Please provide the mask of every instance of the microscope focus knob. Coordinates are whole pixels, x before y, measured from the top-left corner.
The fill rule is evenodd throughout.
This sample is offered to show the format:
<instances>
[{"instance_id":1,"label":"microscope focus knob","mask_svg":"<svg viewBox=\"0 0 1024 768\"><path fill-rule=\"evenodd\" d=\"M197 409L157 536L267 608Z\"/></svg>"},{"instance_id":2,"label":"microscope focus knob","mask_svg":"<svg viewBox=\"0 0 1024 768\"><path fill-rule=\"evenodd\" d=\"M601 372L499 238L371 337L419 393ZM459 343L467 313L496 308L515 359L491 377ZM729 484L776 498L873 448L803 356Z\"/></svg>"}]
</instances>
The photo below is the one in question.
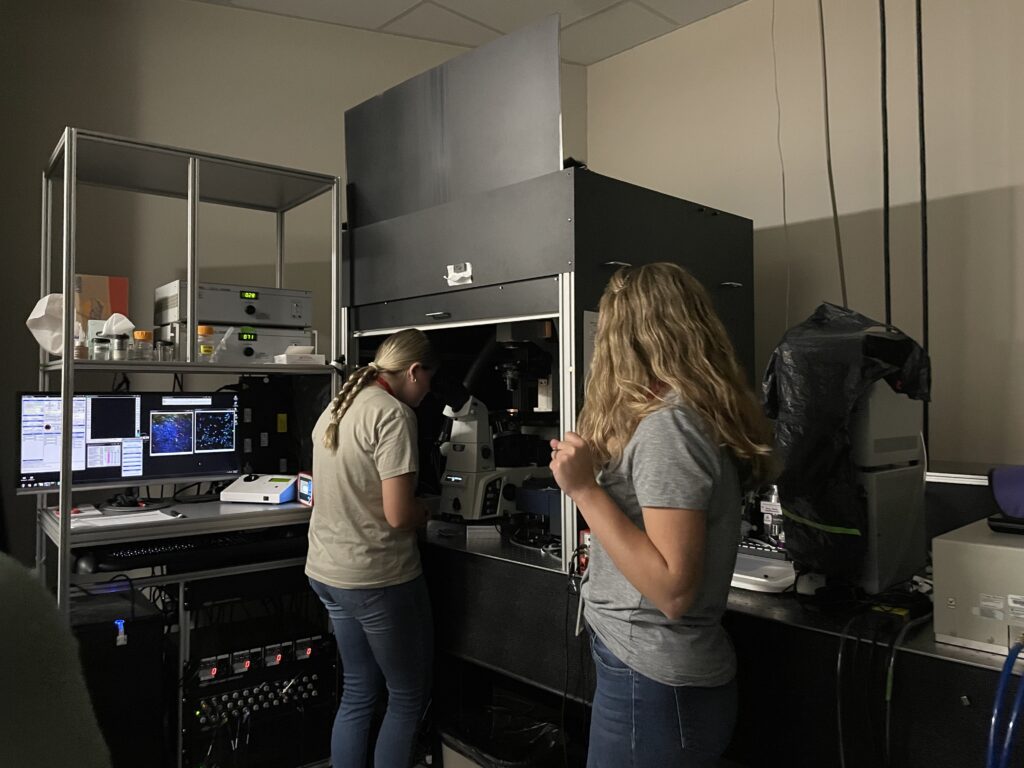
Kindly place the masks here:
<instances>
[{"instance_id":1,"label":"microscope focus knob","mask_svg":"<svg viewBox=\"0 0 1024 768\"><path fill-rule=\"evenodd\" d=\"M488 446L481 446L481 455L483 459L490 459L492 454L491 448Z\"/></svg>"},{"instance_id":2,"label":"microscope focus knob","mask_svg":"<svg viewBox=\"0 0 1024 768\"><path fill-rule=\"evenodd\" d=\"M440 454L445 457L449 455L451 451L451 443L446 441L441 444L439 450Z\"/></svg>"},{"instance_id":3,"label":"microscope focus knob","mask_svg":"<svg viewBox=\"0 0 1024 768\"><path fill-rule=\"evenodd\" d=\"M507 501L514 501L516 497L517 489L515 485L511 483L506 483L503 487L501 492L503 497Z\"/></svg>"}]
</instances>

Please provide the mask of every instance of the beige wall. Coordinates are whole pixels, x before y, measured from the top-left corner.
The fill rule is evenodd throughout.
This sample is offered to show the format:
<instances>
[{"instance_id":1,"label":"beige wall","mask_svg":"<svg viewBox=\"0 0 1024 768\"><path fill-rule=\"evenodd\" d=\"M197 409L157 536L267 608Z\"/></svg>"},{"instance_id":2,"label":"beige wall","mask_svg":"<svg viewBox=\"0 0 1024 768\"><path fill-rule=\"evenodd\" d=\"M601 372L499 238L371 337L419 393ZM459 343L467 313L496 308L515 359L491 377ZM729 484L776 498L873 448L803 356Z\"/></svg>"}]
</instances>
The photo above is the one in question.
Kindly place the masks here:
<instances>
[{"instance_id":1,"label":"beige wall","mask_svg":"<svg viewBox=\"0 0 1024 768\"><path fill-rule=\"evenodd\" d=\"M789 244L783 230L771 39L772 0L751 0L588 69L588 156L592 169L754 219L758 376L785 327L806 317L820 301L841 302L826 175L817 5L816 0L777 0L775 27L781 109L781 139L788 192ZM930 424L933 461L1024 463L1024 397L1023 315L1018 308L1024 292L1019 243L1024 227L1021 187L1024 177L1024 83L1021 79L1024 5L1016 0L928 0L924 5L925 83L929 205L930 331L935 383ZM878 4L829 0L824 3L829 62L832 147L851 308L884 320L882 280L882 199ZM915 41L913 0L889 0L888 7L889 87L894 323L919 339L921 330Z\"/></svg>"},{"instance_id":2,"label":"beige wall","mask_svg":"<svg viewBox=\"0 0 1024 768\"><path fill-rule=\"evenodd\" d=\"M344 175L343 113L347 108L464 51L460 48L184 0L0 0L0 174L3 178L0 223L0 251L5 259L3 317L8 334L6 363L0 371L0 431L14 435L14 390L36 388L35 346L22 324L38 295L40 172L65 125L330 174ZM84 187L79 192L78 271L131 276L131 313L144 325L150 323L153 287L185 274L185 202ZM242 279L243 274L264 285L273 280L274 220L271 215L202 205L199 231L200 275L208 279ZM315 314L322 333L329 321L329 295L322 289L330 274L330 200L326 196L287 215L287 286L316 289ZM586 151L586 71L580 67L563 68L563 141L565 152L583 159ZM25 560L31 553L32 517L24 499L16 504L10 491L15 458L14 440L0 442L1 483L12 550ZM79 386L106 388L110 381L84 381Z\"/></svg>"}]
</instances>

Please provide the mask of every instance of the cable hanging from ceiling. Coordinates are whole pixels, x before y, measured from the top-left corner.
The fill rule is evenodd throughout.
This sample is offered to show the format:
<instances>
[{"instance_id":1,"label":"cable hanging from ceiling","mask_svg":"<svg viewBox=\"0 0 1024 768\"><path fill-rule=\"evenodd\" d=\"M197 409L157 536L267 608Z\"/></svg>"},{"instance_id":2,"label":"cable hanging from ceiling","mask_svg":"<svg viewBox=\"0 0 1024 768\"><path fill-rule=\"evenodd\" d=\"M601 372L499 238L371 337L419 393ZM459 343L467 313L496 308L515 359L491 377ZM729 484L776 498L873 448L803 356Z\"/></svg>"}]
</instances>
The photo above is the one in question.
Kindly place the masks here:
<instances>
[{"instance_id":1,"label":"cable hanging from ceiling","mask_svg":"<svg viewBox=\"0 0 1024 768\"><path fill-rule=\"evenodd\" d=\"M829 104L829 94L826 44L823 5L823 0L818 0L818 10L820 37L825 129L825 140L828 180L831 200L834 233L842 302L843 308L848 308L848 299L838 211L836 199L831 146Z\"/></svg>"},{"instance_id":2,"label":"cable hanging from ceiling","mask_svg":"<svg viewBox=\"0 0 1024 768\"><path fill-rule=\"evenodd\" d=\"M890 206L890 178L887 81L887 53L886 8L885 0L879 0L880 54L881 129L882 133L883 217L883 270L885 325L892 326L891 259Z\"/></svg>"},{"instance_id":3,"label":"cable hanging from ceiling","mask_svg":"<svg viewBox=\"0 0 1024 768\"><path fill-rule=\"evenodd\" d=\"M928 246L927 191L925 127L922 13L922 0L915 0L915 9L917 84L918 133L919 143L921 258L922 341L922 346L926 356L929 352L929 313ZM923 438L926 449L929 443L929 403L926 399L923 405Z\"/></svg>"},{"instance_id":4,"label":"cable hanging from ceiling","mask_svg":"<svg viewBox=\"0 0 1024 768\"><path fill-rule=\"evenodd\" d=\"M785 328L789 328L791 296L791 250L788 220L787 190L786 173L781 137L781 129L782 121L777 59L777 52L775 28L776 16L776 0L772 0L771 15L771 36L774 89L777 110L776 129L776 141L780 168L782 216L785 251L786 286L785 295Z\"/></svg>"}]
</instances>

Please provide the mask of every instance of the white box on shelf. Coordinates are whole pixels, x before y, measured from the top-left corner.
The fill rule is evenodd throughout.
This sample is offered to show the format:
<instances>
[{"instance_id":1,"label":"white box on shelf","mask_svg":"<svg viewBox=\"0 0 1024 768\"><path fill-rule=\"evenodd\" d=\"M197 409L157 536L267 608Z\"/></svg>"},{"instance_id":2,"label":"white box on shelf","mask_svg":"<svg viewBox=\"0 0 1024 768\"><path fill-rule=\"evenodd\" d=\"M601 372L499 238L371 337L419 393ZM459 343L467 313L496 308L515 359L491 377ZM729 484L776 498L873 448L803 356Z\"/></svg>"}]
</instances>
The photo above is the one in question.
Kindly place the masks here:
<instances>
[{"instance_id":1,"label":"white box on shelf","mask_svg":"<svg viewBox=\"0 0 1024 768\"><path fill-rule=\"evenodd\" d=\"M321 365L325 364L325 355L321 354L307 353L286 353L275 355L273 361L276 364L286 364Z\"/></svg>"}]
</instances>

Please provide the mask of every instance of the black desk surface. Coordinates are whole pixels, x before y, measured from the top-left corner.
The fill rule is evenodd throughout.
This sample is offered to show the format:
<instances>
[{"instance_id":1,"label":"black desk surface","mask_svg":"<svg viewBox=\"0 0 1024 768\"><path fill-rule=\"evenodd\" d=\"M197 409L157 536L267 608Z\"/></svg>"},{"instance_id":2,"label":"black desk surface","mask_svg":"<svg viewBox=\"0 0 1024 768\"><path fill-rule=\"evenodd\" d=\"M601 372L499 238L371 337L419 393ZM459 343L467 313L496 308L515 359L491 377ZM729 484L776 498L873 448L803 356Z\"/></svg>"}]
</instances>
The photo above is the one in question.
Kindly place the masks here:
<instances>
[{"instance_id":1,"label":"black desk surface","mask_svg":"<svg viewBox=\"0 0 1024 768\"><path fill-rule=\"evenodd\" d=\"M462 545L454 549L440 542L422 546L425 572L430 585L438 637L438 650L571 700L589 702L593 688L593 669L584 638L574 636L578 602L564 573L500 559L502 545L492 543L486 556ZM723 622L737 649L741 697L736 736L728 755L744 766L778 764L818 766L838 765L837 690L836 672L839 637L851 614L829 615L807 610L792 596L733 590ZM930 621L909 632L896 656L892 703L893 765L957 767L983 764L988 725L1002 657L934 642ZM865 731L878 740L884 723L863 719L848 742L863 740ZM879 668L886 649L876 645L869 662ZM844 689L869 686L867 678L844 683ZM853 758L848 748L847 766L870 764ZM866 669L868 653L864 650L859 664ZM1014 765L1021 763L1019 743Z\"/></svg>"}]
</instances>

